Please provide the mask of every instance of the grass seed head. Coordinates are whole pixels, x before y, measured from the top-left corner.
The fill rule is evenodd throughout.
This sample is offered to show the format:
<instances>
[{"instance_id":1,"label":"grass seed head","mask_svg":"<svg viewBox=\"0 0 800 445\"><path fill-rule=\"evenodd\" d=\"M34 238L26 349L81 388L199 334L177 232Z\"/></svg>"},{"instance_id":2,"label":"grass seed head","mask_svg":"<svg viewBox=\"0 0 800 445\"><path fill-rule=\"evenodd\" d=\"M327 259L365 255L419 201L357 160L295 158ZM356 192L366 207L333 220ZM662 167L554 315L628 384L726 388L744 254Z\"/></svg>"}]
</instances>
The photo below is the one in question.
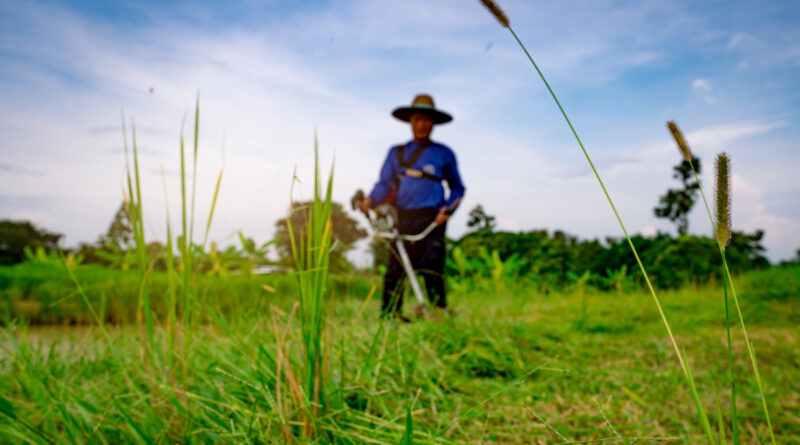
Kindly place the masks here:
<instances>
[{"instance_id":1,"label":"grass seed head","mask_svg":"<svg viewBox=\"0 0 800 445\"><path fill-rule=\"evenodd\" d=\"M724 152L717 154L716 163L716 236L724 248L730 240L731 236L731 210L730 187L730 161L728 155Z\"/></svg>"},{"instance_id":2,"label":"grass seed head","mask_svg":"<svg viewBox=\"0 0 800 445\"><path fill-rule=\"evenodd\" d=\"M498 5L492 0L480 0L483 4L495 17L500 23L504 27L509 28L509 19Z\"/></svg>"},{"instance_id":3,"label":"grass seed head","mask_svg":"<svg viewBox=\"0 0 800 445\"><path fill-rule=\"evenodd\" d=\"M674 121L669 121L667 124L669 130L672 134L678 146L679 150L681 154L687 162L692 162L692 157L690 149L683 136L681 132Z\"/></svg>"}]
</instances>

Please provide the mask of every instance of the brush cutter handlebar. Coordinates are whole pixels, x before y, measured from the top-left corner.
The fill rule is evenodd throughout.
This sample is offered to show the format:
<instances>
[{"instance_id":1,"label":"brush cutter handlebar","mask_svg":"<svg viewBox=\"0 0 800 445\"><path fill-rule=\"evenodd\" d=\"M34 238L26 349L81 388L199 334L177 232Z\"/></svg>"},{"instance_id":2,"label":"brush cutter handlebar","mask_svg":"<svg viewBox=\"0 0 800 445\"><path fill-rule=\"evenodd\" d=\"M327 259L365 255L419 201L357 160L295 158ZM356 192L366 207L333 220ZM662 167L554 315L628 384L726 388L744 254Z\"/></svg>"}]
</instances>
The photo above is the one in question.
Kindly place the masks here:
<instances>
[{"instance_id":1,"label":"brush cutter handlebar","mask_svg":"<svg viewBox=\"0 0 800 445\"><path fill-rule=\"evenodd\" d=\"M368 209L365 214L376 235L380 237L394 241L403 241L416 242L422 240L432 232L437 226L436 221L432 221L424 230L417 234L400 234L397 229L398 217L396 208L390 204L386 203L380 205L374 209ZM351 206L354 211L358 208L358 203L366 198L363 191L359 189L351 199Z\"/></svg>"}]
</instances>

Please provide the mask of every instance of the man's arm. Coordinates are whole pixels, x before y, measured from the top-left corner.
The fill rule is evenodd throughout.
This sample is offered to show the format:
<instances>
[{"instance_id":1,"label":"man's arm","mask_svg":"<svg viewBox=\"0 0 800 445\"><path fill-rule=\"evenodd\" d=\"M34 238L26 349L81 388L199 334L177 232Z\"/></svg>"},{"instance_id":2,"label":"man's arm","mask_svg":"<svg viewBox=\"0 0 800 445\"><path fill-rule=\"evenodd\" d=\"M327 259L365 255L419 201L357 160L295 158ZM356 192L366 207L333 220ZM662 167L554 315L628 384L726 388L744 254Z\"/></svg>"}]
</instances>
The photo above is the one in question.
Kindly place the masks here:
<instances>
[{"instance_id":1,"label":"man's arm","mask_svg":"<svg viewBox=\"0 0 800 445\"><path fill-rule=\"evenodd\" d=\"M380 172L378 182L374 185L373 189L366 200L368 204L367 208L373 207L377 204L382 202L388 198L391 192L397 173L396 157L395 155L396 147L392 147L389 151Z\"/></svg>"},{"instance_id":2,"label":"man's arm","mask_svg":"<svg viewBox=\"0 0 800 445\"><path fill-rule=\"evenodd\" d=\"M447 181L450 192L446 205L441 208L437 217L437 222L440 226L445 223L449 217L456 209L462 200L465 193L465 187L461 179L458 169L455 155L451 152L450 160L443 166L443 178Z\"/></svg>"},{"instance_id":3,"label":"man's arm","mask_svg":"<svg viewBox=\"0 0 800 445\"><path fill-rule=\"evenodd\" d=\"M454 212L461 200L462 200L465 193L465 187L460 176L455 155L451 153L451 160L443 166L443 178L447 181L450 192L446 205L450 213Z\"/></svg>"}]
</instances>

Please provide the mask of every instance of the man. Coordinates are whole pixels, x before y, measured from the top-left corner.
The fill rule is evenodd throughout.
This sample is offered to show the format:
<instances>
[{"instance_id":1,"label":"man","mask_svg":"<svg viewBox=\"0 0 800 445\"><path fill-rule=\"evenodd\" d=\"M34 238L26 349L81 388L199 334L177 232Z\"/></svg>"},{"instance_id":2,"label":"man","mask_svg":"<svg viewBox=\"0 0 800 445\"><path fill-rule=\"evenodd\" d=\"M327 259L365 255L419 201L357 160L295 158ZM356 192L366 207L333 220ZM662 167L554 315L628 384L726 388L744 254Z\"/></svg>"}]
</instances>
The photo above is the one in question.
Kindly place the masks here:
<instances>
[{"instance_id":1,"label":"man","mask_svg":"<svg viewBox=\"0 0 800 445\"><path fill-rule=\"evenodd\" d=\"M398 229L401 234L418 234L435 220L438 226L425 238L417 242L405 244L414 269L424 276L429 300L439 309L448 311L443 276L445 261L445 238L446 222L455 210L463 196L465 189L460 177L455 156L451 149L429 139L434 125L443 124L452 120L451 115L436 109L431 95L421 94L415 97L410 107L399 107L392 112L395 118L411 124L413 140L390 149L380 173L379 179L368 197L359 202L359 208L364 212L388 200L396 206L398 213ZM396 251L392 246L384 280L382 316L394 316L404 321L409 321L402 314L402 286L405 273ZM447 198L441 181L446 181L449 191Z\"/></svg>"}]
</instances>

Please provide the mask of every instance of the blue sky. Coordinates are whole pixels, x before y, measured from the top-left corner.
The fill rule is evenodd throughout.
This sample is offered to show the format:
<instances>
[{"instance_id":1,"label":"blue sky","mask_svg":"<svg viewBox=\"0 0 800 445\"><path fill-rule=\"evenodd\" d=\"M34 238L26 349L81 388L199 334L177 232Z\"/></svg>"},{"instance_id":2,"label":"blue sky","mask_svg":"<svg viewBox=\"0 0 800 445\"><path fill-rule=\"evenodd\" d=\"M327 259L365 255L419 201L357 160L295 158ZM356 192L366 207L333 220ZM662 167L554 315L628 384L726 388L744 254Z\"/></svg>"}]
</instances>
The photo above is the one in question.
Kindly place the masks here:
<instances>
[{"instance_id":1,"label":"blue sky","mask_svg":"<svg viewBox=\"0 0 800 445\"><path fill-rule=\"evenodd\" d=\"M183 118L200 92L201 114L198 207L205 214L220 167L226 168L212 238L228 243L236 229L262 240L270 237L276 220L285 213L294 166L301 178L310 178L315 127L324 163L336 161L335 198L345 203L356 188L371 188L388 147L409 138L408 126L392 119L389 112L422 91L432 93L439 106L455 115L455 122L435 129L434 137L455 149L467 189L466 201L449 226L450 237L464 234L467 211L480 202L505 230L561 229L584 238L619 236L621 232L587 164L553 102L514 41L476 1L313 1L161 2L0 1L0 218L30 219L48 229L66 234L66 245L94 240L106 227L120 201L123 158L120 110L136 122L144 175L145 211L151 239L164 237L164 192L160 171L167 171L167 198L173 207L178 203L178 142ZM795 2L630 2L565 0L557 2L507 1L500 2L560 98L599 169L631 232L675 231L671 223L654 218L652 209L666 188L674 185L670 168L680 160L664 124L675 119L704 164L703 180L710 193L713 155L724 149L732 156L734 229L750 231L763 228L770 259L791 258L800 246L800 182L795 179L800 161L797 143L800 132L800 6ZM690 219L691 233L710 233L707 216L697 207ZM297 189L298 197L309 196L308 180Z\"/></svg>"}]
</instances>

